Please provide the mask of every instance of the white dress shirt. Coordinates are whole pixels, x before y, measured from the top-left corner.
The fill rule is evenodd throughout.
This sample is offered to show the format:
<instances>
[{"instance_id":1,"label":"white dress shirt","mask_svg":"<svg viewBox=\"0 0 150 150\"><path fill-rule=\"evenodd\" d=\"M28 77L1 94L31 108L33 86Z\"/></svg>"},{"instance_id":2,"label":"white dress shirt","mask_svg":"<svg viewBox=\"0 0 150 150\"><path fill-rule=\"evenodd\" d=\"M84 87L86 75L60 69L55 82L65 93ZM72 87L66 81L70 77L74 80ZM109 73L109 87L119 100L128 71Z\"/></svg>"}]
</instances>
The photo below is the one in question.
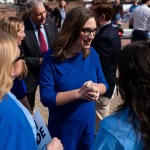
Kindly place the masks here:
<instances>
[{"instance_id":1,"label":"white dress shirt","mask_svg":"<svg viewBox=\"0 0 150 150\"><path fill-rule=\"evenodd\" d=\"M134 10L131 16L131 19L135 20L133 22L133 26L134 30L136 30L149 31L150 29L150 9L146 4L142 4L142 5Z\"/></svg>"},{"instance_id":2,"label":"white dress shirt","mask_svg":"<svg viewBox=\"0 0 150 150\"><path fill-rule=\"evenodd\" d=\"M32 25L33 26L36 37L39 44L40 45L38 34L37 25L33 22L31 18L30 18ZM43 25L39 26L42 27L40 29L43 34L48 48L49 48L48 45L48 39L46 33L46 32Z\"/></svg>"}]
</instances>

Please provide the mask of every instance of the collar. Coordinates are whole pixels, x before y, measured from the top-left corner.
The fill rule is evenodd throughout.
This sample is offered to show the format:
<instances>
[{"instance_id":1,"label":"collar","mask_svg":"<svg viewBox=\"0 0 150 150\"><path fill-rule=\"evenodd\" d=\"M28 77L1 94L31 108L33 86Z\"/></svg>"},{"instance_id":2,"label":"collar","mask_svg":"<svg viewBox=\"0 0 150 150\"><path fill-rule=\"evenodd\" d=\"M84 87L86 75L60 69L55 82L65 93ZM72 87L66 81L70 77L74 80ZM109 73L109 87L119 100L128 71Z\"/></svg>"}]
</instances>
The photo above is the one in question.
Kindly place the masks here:
<instances>
[{"instance_id":1,"label":"collar","mask_svg":"<svg viewBox=\"0 0 150 150\"><path fill-rule=\"evenodd\" d=\"M30 20L34 29L35 31L37 26L36 24L35 24L31 18L30 19ZM43 24L42 26L41 24L41 28L44 28Z\"/></svg>"},{"instance_id":2,"label":"collar","mask_svg":"<svg viewBox=\"0 0 150 150\"><path fill-rule=\"evenodd\" d=\"M100 29L107 25L111 23L111 20L101 26L99 28L98 26L97 34L100 30Z\"/></svg>"},{"instance_id":3,"label":"collar","mask_svg":"<svg viewBox=\"0 0 150 150\"><path fill-rule=\"evenodd\" d=\"M108 21L108 22L99 27L99 29L100 29L105 26L111 23L111 20Z\"/></svg>"}]
</instances>

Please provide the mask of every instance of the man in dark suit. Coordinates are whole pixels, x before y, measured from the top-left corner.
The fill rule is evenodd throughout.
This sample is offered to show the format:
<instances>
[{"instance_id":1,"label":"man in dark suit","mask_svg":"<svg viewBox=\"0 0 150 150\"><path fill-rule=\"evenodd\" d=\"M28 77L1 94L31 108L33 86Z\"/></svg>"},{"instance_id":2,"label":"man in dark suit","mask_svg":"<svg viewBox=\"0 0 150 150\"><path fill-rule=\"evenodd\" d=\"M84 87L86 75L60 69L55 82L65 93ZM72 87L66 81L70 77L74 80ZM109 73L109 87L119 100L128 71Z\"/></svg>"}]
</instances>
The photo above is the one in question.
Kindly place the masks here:
<instances>
[{"instance_id":1,"label":"man in dark suit","mask_svg":"<svg viewBox=\"0 0 150 150\"><path fill-rule=\"evenodd\" d=\"M95 6L94 12L97 18L98 32L95 37L93 41L91 46L96 50L100 57L100 61L102 66L103 72L105 76L107 82L109 86L109 88L107 92L103 95L100 95L100 97L98 101L96 103L97 124L97 129L98 127L98 122L108 115L109 113L109 109L110 99L111 99L115 88L116 80L116 72L118 60L119 51L121 50L121 41L119 36L116 30L112 25L111 23L113 7L110 1L105 2L101 2L101 4L96 7Z\"/></svg>"},{"instance_id":2,"label":"man in dark suit","mask_svg":"<svg viewBox=\"0 0 150 150\"><path fill-rule=\"evenodd\" d=\"M31 1L27 1L25 6L28 14L28 16L24 23L25 23L25 32L26 36L23 41L21 46L24 51L24 53L26 57L26 61L28 68L29 71L27 77L26 76L25 81L27 88L27 97L31 108L33 111L35 100L35 94L37 87L39 83L39 76L40 66L42 62L44 53L45 52L50 48L56 33L57 33L57 28L56 28L54 20L47 18L46 17L46 11L42 1L35 1L29 0ZM43 50L42 46L43 42L44 44L45 49ZM39 31L41 36L42 33L42 41L41 38L39 35ZM40 28L40 32L39 30Z\"/></svg>"}]
</instances>

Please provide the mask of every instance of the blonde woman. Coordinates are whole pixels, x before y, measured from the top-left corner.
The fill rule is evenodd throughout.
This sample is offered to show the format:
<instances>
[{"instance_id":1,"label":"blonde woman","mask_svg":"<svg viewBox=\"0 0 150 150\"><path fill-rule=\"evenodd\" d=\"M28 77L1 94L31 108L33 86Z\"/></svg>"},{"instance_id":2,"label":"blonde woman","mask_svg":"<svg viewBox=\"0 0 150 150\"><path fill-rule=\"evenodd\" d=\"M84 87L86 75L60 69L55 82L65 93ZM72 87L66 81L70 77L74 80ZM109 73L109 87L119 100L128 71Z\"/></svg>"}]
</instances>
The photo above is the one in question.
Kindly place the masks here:
<instances>
[{"instance_id":1,"label":"blonde woman","mask_svg":"<svg viewBox=\"0 0 150 150\"><path fill-rule=\"evenodd\" d=\"M19 50L15 39L7 33L0 30L0 73L1 71L0 78L0 119L0 148L4 150L5 149L10 150L37 150L37 146L36 141L34 137L33 131L31 127L31 123L34 124L34 122L29 112L16 98L10 91L12 87L14 78L21 74L23 65L20 55L21 54ZM62 144L60 140L56 138L53 138L51 142L48 144L47 149L58 150L63 150L63 148Z\"/></svg>"},{"instance_id":2,"label":"blonde woman","mask_svg":"<svg viewBox=\"0 0 150 150\"><path fill-rule=\"evenodd\" d=\"M0 24L0 28L4 31L13 36L17 41L18 46L20 46L22 41L25 36L24 29L24 24L22 20L16 17L8 16L10 17L6 17L1 20ZM25 58L23 52L24 51L20 51L20 56L22 59L23 66L22 71L18 78L16 78L14 79L14 83L12 88L11 91L24 106L32 113L31 109L28 102L26 95L26 86L24 82L24 80L21 80L26 76L27 72L27 68L24 60Z\"/></svg>"},{"instance_id":3,"label":"blonde woman","mask_svg":"<svg viewBox=\"0 0 150 150\"><path fill-rule=\"evenodd\" d=\"M14 78L20 74L22 70L22 61L20 56L20 52L17 45L16 41L13 37L6 33L2 31L0 31L0 73L0 102L0 134L0 148L3 149L9 149L14 150L18 149L25 150L33 150L38 149L35 147L37 147L32 129L26 115L23 111L16 98L10 91L12 87L13 83L13 78Z\"/></svg>"}]
</instances>

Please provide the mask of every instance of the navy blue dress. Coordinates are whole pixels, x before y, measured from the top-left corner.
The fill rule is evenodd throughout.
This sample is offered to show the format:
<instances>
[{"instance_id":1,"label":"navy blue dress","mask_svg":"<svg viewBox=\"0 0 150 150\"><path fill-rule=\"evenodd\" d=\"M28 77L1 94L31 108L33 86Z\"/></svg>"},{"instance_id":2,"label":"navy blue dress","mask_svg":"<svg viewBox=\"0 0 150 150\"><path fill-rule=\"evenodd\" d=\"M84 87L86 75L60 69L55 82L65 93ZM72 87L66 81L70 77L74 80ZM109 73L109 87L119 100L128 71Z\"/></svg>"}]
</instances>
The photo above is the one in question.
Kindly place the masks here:
<instances>
[{"instance_id":1,"label":"navy blue dress","mask_svg":"<svg viewBox=\"0 0 150 150\"><path fill-rule=\"evenodd\" d=\"M11 92L15 95L18 100L19 100L23 99L26 95L26 86L24 80L18 80L18 78L15 78L13 84L13 88L12 86Z\"/></svg>"}]
</instances>

